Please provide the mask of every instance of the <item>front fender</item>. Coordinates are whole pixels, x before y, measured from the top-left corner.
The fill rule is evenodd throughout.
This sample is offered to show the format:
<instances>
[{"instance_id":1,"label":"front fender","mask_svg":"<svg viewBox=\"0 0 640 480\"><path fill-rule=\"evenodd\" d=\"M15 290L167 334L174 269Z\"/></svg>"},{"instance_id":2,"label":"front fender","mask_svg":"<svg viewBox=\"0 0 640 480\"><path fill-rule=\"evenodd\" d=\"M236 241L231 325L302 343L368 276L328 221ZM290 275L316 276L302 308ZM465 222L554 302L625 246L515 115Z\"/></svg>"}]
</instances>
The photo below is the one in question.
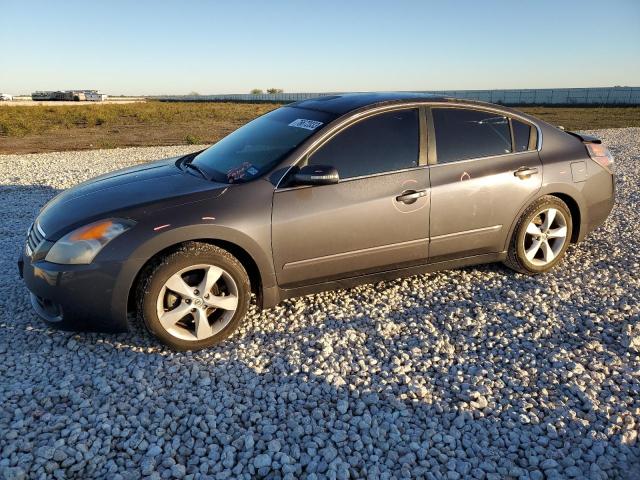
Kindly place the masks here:
<instances>
[{"instance_id":1,"label":"front fender","mask_svg":"<svg viewBox=\"0 0 640 480\"><path fill-rule=\"evenodd\" d=\"M189 241L212 241L227 242L244 251L254 262L259 272L263 291L275 291L276 279L271 254L271 214L273 186L264 180L230 187L223 196L213 199L206 199L187 205L181 205L160 211L155 211L142 218L136 226L107 245L101 255L106 258L118 259L123 265L115 284L112 309L115 315L126 315L129 293L140 271L149 260L159 253L175 245Z\"/></svg>"},{"instance_id":2,"label":"front fender","mask_svg":"<svg viewBox=\"0 0 640 480\"><path fill-rule=\"evenodd\" d=\"M175 245L189 241L222 241L231 243L247 252L255 262L260 274L263 290L273 288L275 284L275 275L272 263L267 252L262 249L255 240L243 233L228 227L213 225L190 225L176 228L154 235L135 249L124 264L115 282L112 300L112 313L116 318L125 319L127 314L129 295L139 273L147 262L159 253Z\"/></svg>"}]
</instances>

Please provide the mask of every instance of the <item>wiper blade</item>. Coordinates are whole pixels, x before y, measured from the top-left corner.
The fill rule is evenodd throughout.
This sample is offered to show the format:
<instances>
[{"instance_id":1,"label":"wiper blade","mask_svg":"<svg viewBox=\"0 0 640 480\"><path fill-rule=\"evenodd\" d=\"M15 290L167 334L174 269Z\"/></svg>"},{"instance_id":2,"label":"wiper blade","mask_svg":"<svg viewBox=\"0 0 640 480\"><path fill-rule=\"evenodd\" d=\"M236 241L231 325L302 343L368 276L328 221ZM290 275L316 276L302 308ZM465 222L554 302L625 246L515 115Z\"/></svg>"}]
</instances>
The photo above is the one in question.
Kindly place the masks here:
<instances>
[{"instance_id":1,"label":"wiper blade","mask_svg":"<svg viewBox=\"0 0 640 480\"><path fill-rule=\"evenodd\" d=\"M184 164L186 168L190 168L198 172L204 179L209 180L210 180L209 176L208 175L202 168L197 165L192 163L192 161L189 161Z\"/></svg>"}]
</instances>

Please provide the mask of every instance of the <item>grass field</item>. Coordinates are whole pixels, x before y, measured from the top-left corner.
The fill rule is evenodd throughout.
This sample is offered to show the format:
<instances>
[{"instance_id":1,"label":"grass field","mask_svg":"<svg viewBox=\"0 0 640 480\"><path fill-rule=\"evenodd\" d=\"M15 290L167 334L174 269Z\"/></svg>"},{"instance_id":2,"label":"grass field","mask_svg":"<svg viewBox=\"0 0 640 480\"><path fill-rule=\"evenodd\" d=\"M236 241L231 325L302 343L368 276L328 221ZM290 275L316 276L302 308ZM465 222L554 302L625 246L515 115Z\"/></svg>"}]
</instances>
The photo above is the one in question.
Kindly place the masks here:
<instances>
[{"instance_id":1,"label":"grass field","mask_svg":"<svg viewBox=\"0 0 640 480\"><path fill-rule=\"evenodd\" d=\"M0 106L0 154L13 153L30 153L54 151L143 146L213 143L248 121L281 105L269 104L226 103L164 103L151 101L144 103L85 105ZM549 122L573 130L640 126L640 107L603 108L561 107L523 107L522 110Z\"/></svg>"},{"instance_id":2,"label":"grass field","mask_svg":"<svg viewBox=\"0 0 640 480\"><path fill-rule=\"evenodd\" d=\"M0 106L0 153L27 153L121 147L213 143L251 119L279 106L270 104L212 103L173 103L148 102L144 103L46 106Z\"/></svg>"}]
</instances>

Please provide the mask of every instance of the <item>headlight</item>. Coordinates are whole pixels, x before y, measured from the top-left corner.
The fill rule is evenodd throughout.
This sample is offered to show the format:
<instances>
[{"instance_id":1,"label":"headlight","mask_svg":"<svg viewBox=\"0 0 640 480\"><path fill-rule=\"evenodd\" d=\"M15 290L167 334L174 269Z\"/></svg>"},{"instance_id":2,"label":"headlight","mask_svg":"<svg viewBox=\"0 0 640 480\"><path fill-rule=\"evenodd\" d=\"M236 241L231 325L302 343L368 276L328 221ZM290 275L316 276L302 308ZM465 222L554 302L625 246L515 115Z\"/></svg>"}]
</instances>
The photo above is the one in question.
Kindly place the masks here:
<instances>
[{"instance_id":1,"label":"headlight","mask_svg":"<svg viewBox=\"0 0 640 480\"><path fill-rule=\"evenodd\" d=\"M102 249L109 242L132 227L136 223L132 221L120 219L108 219L99 221L83 226L67 234L56 242L46 255L45 260L53 263L64 264L89 264Z\"/></svg>"}]
</instances>

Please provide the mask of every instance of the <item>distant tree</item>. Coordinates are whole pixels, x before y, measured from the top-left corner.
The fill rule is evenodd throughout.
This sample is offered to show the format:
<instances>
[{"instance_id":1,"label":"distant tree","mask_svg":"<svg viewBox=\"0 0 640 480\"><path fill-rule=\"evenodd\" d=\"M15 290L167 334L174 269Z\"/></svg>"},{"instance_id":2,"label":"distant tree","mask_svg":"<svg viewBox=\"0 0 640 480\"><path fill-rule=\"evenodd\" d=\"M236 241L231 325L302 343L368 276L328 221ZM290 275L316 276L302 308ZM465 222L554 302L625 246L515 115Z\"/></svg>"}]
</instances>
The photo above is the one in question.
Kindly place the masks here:
<instances>
[{"instance_id":1,"label":"distant tree","mask_svg":"<svg viewBox=\"0 0 640 480\"><path fill-rule=\"evenodd\" d=\"M283 89L277 88L268 88L267 91L268 94L276 94L283 93Z\"/></svg>"},{"instance_id":2,"label":"distant tree","mask_svg":"<svg viewBox=\"0 0 640 480\"><path fill-rule=\"evenodd\" d=\"M250 94L254 95L258 95L263 94L263 90L258 88L255 88L250 91Z\"/></svg>"},{"instance_id":3,"label":"distant tree","mask_svg":"<svg viewBox=\"0 0 640 480\"><path fill-rule=\"evenodd\" d=\"M192 96L200 96L200 94L199 93L195 91L192 91L187 95Z\"/></svg>"}]
</instances>

